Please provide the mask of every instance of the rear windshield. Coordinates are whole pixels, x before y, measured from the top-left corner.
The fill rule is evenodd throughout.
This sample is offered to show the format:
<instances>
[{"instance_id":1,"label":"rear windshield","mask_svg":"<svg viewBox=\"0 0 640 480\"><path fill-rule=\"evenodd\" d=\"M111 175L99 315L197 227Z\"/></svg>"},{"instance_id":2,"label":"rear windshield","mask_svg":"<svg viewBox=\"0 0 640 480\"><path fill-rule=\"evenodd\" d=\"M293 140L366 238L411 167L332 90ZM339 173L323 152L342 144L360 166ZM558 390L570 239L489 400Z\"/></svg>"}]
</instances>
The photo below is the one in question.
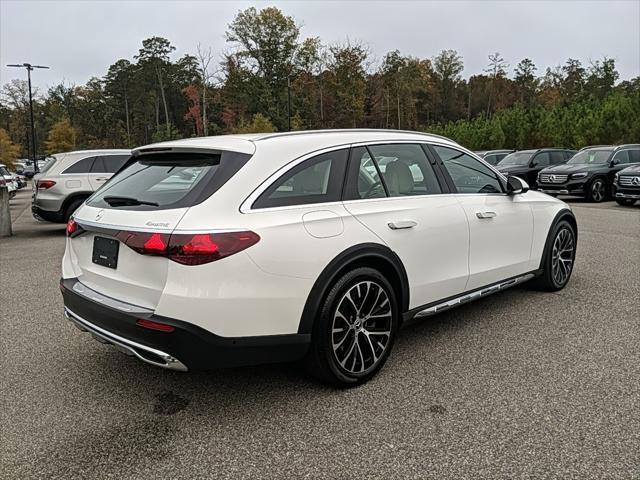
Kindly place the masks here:
<instances>
[{"instance_id":1,"label":"rear windshield","mask_svg":"<svg viewBox=\"0 0 640 480\"><path fill-rule=\"evenodd\" d=\"M220 153L171 153L155 154L134 158L87 201L88 205L100 208L112 208L136 210L152 210L188 207L201 202L212 194L243 166L250 156L232 152Z\"/></svg>"}]
</instances>

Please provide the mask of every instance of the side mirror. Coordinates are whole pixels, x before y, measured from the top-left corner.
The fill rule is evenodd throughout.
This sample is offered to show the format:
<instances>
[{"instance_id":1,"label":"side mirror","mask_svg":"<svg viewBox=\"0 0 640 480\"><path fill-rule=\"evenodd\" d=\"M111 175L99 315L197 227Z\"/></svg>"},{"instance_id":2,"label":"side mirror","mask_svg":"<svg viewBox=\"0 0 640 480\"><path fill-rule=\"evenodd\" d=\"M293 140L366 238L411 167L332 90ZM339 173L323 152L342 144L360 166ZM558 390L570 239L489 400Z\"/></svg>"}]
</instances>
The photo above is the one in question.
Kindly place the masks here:
<instances>
[{"instance_id":1,"label":"side mirror","mask_svg":"<svg viewBox=\"0 0 640 480\"><path fill-rule=\"evenodd\" d=\"M612 159L610 163L610 167L612 167L616 166L619 162L620 161L616 159Z\"/></svg>"},{"instance_id":2,"label":"side mirror","mask_svg":"<svg viewBox=\"0 0 640 480\"><path fill-rule=\"evenodd\" d=\"M529 185L523 180L515 176L509 176L507 179L507 192L509 195L513 195L526 193L529 189Z\"/></svg>"},{"instance_id":3,"label":"side mirror","mask_svg":"<svg viewBox=\"0 0 640 480\"><path fill-rule=\"evenodd\" d=\"M531 161L529 165L530 168L536 167L537 165L538 164L534 161Z\"/></svg>"}]
</instances>

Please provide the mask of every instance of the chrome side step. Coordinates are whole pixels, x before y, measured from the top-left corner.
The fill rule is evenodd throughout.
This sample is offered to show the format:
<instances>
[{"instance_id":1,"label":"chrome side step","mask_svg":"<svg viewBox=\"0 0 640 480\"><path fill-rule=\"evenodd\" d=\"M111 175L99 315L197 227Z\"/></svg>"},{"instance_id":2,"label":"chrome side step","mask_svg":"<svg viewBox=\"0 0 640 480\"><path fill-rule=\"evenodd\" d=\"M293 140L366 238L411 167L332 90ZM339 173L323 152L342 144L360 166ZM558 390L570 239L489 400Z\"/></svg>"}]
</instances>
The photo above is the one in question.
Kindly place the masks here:
<instances>
[{"instance_id":1,"label":"chrome side step","mask_svg":"<svg viewBox=\"0 0 640 480\"><path fill-rule=\"evenodd\" d=\"M187 371L188 369L184 364L174 357L166 353L156 349L142 345L138 343L119 336L93 324L81 317L65 307L64 312L66 318L82 331L89 333L99 342L113 345L119 350L127 355L136 357L146 363L163 368L179 371Z\"/></svg>"},{"instance_id":2,"label":"chrome side step","mask_svg":"<svg viewBox=\"0 0 640 480\"><path fill-rule=\"evenodd\" d=\"M429 307L416 313L413 317L421 317L430 316L440 312L451 308L489 295L506 289L529 280L535 277L534 273L530 273L517 277L468 293Z\"/></svg>"}]
</instances>

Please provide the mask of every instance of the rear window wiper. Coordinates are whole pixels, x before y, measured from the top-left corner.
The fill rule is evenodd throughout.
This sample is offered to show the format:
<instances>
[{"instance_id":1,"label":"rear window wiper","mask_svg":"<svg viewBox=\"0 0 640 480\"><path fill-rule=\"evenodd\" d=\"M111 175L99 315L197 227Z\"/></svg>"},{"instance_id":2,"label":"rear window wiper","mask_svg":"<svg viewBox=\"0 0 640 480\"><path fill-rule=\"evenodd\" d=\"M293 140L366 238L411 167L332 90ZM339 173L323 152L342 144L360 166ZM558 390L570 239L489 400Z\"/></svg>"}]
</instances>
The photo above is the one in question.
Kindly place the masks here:
<instances>
[{"instance_id":1,"label":"rear window wiper","mask_svg":"<svg viewBox=\"0 0 640 480\"><path fill-rule=\"evenodd\" d=\"M106 202L111 206L135 206L140 205L159 206L159 204L155 202L146 201L137 199L132 197L120 196L106 196L102 198Z\"/></svg>"}]
</instances>

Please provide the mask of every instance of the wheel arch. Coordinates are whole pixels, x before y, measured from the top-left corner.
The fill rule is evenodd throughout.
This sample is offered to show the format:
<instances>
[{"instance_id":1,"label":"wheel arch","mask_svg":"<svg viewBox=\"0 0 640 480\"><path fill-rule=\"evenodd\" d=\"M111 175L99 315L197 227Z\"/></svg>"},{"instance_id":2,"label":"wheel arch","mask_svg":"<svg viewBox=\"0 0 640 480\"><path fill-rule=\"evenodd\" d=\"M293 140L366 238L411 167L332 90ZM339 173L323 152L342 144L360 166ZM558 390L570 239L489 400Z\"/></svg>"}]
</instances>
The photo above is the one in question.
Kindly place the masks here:
<instances>
[{"instance_id":1,"label":"wheel arch","mask_svg":"<svg viewBox=\"0 0 640 480\"><path fill-rule=\"evenodd\" d=\"M573 228L575 236L576 248L577 250L578 228L576 218L572 211L568 208L563 208L556 214L549 227L542 254L539 266L539 271L541 271L545 265L551 242L553 241L552 234L555 227L558 223L564 220L568 222Z\"/></svg>"},{"instance_id":2,"label":"wheel arch","mask_svg":"<svg viewBox=\"0 0 640 480\"><path fill-rule=\"evenodd\" d=\"M76 200L81 199L85 200L91 196L94 192L86 191L78 191L80 192L75 192L67 196L64 200L62 204L60 212L64 216L69 206Z\"/></svg>"},{"instance_id":3,"label":"wheel arch","mask_svg":"<svg viewBox=\"0 0 640 480\"><path fill-rule=\"evenodd\" d=\"M400 305L401 312L407 311L409 307L409 287L408 278L403 263L396 253L386 246L374 243L365 243L352 246L340 253L325 267L316 280L306 300L298 330L298 334L311 334L316 314L319 310L322 302L334 281L347 271L360 266L368 266L378 270L390 281Z\"/></svg>"}]
</instances>

